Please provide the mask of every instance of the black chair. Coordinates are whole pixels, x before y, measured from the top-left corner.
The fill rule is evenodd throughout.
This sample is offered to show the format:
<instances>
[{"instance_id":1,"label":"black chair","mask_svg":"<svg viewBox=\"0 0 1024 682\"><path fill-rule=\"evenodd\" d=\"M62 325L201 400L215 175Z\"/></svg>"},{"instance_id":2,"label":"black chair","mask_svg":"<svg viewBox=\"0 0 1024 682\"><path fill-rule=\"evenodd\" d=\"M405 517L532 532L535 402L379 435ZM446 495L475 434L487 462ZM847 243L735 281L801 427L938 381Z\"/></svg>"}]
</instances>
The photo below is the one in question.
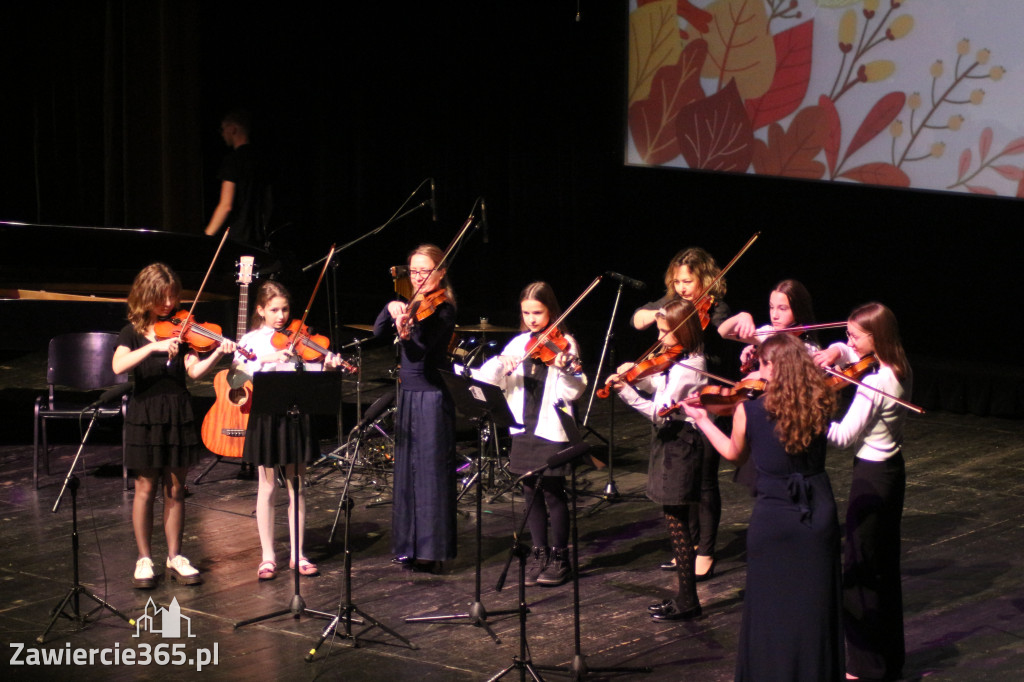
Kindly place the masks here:
<instances>
[{"instance_id":1,"label":"black chair","mask_svg":"<svg viewBox=\"0 0 1024 682\"><path fill-rule=\"evenodd\" d=\"M35 489L39 489L40 434L47 475L50 474L48 445L46 424L49 419L88 419L92 413L82 414L89 404L88 397L55 399L55 387L59 386L71 388L81 391L92 391L128 383L128 374L114 374L112 367L112 357L117 344L118 334L109 332L90 332L61 334L52 338L49 344L47 377L48 395L36 398L34 414L34 437L33 478ZM122 421L122 473L124 489L128 491L128 481L124 447L124 419L128 398L126 394L118 404L100 406L97 419L120 417Z\"/></svg>"}]
</instances>

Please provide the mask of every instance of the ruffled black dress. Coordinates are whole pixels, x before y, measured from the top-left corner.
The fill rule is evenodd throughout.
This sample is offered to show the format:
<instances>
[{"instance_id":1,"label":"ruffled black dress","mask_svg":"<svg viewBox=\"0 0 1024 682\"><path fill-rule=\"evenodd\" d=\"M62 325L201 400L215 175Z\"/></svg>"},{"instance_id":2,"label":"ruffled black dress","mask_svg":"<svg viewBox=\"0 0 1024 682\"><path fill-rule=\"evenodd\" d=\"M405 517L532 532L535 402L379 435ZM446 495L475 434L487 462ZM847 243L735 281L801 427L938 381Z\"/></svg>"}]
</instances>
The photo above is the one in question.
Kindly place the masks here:
<instances>
[{"instance_id":1,"label":"ruffled black dress","mask_svg":"<svg viewBox=\"0 0 1024 682\"><path fill-rule=\"evenodd\" d=\"M126 466L131 469L188 467L196 463L203 453L189 393L187 389L184 360L186 353L180 352L168 367L166 354L151 354L133 369L134 391L127 408L125 434ZM145 336L137 332L130 324L121 329L118 344L133 351L149 343Z\"/></svg>"}]
</instances>

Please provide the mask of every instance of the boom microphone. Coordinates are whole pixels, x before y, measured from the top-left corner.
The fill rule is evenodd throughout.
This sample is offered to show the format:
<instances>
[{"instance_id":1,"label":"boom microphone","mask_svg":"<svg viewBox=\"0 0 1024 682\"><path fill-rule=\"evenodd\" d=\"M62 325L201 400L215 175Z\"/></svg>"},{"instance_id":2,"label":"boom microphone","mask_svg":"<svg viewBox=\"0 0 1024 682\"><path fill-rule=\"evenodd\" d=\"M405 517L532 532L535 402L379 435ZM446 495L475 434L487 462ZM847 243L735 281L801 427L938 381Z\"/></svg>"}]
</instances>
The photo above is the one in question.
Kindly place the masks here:
<instances>
[{"instance_id":1,"label":"boom microphone","mask_svg":"<svg viewBox=\"0 0 1024 682\"><path fill-rule=\"evenodd\" d=\"M622 274L615 272L609 271L604 274L606 276L616 280L623 284L638 290L642 290L646 288L646 284L642 281L628 277Z\"/></svg>"},{"instance_id":2,"label":"boom microphone","mask_svg":"<svg viewBox=\"0 0 1024 682\"><path fill-rule=\"evenodd\" d=\"M489 243L487 212L485 200L481 197L481 216L480 225L482 240L483 243Z\"/></svg>"},{"instance_id":3,"label":"boom microphone","mask_svg":"<svg viewBox=\"0 0 1024 682\"><path fill-rule=\"evenodd\" d=\"M430 204L432 212L432 222L438 222L437 206L436 197L436 187L435 182L432 177L430 180L430 194L431 192Z\"/></svg>"}]
</instances>

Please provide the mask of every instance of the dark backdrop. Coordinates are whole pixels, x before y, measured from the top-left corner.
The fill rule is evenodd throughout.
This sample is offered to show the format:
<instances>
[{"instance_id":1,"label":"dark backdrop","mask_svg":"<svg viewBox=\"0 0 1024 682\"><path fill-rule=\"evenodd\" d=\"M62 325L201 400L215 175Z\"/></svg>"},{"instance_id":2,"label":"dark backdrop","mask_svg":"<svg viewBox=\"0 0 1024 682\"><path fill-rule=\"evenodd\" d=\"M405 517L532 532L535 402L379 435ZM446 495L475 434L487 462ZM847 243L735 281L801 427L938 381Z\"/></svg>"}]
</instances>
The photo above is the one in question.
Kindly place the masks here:
<instances>
[{"instance_id":1,"label":"dark backdrop","mask_svg":"<svg viewBox=\"0 0 1024 682\"><path fill-rule=\"evenodd\" d=\"M858 303L879 299L897 311L908 348L917 355L1022 366L1016 347L1022 330L1017 308L1021 204L1015 200L623 166L626 3L594 0L457 0L377 3L277 4L256 10L249 3L87 0L6 9L4 156L0 219L29 222L140 227L200 233L217 200L217 167L225 152L216 128L225 109L244 105L259 115L255 139L276 159L278 246L300 266L382 223L426 176L437 181L440 222L423 209L339 257L343 321L368 324L391 291L386 269L422 240L447 245L479 195L487 199L490 238L472 234L451 270L465 323L486 315L494 322L514 325L517 292L532 279L549 279L565 306L599 273L612 269L649 282L647 293L626 292L620 319L660 291L664 263L683 246L702 245L724 264L756 230L763 235L730 275L728 302L765 322L769 287L786 276L802 279L812 292L820 320L842 319ZM593 360L608 318L614 288L600 287L570 320ZM646 348L650 337L619 332L620 360ZM292 288L308 291L311 274ZM157 255L173 265L175 254Z\"/></svg>"}]
</instances>

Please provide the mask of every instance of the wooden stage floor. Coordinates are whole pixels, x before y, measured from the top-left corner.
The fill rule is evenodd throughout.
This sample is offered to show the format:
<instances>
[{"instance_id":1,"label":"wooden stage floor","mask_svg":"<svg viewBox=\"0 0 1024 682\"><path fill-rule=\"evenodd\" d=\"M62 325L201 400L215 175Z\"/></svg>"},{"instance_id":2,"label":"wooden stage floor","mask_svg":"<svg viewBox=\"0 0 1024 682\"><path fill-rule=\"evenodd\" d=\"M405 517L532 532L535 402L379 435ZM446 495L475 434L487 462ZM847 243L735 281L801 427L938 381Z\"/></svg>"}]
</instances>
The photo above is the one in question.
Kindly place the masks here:
<instances>
[{"instance_id":1,"label":"wooden stage floor","mask_svg":"<svg viewBox=\"0 0 1024 682\"><path fill-rule=\"evenodd\" d=\"M451 681L486 680L512 664L520 649L518 616L505 614L486 618L500 643L466 618L440 623L404 622L411 615L465 613L474 598L476 517L473 490L460 503L459 556L436 575L411 572L389 563L389 505L367 506L386 497L365 474L355 477L351 532L353 603L414 645L415 649L378 627L364 634L355 649L347 638L326 641L310 663L304 659L328 622L315 617L286 615L236 629L234 622L291 606L294 588L287 562L275 581L258 583L255 575L260 553L254 518L256 483L234 479L237 467L219 464L202 483L189 485L184 553L203 571L205 583L191 588L161 580L153 591L138 591L130 586L136 551L130 521L132 493L122 491L117 438L103 431L86 448L78 504L81 582L127 616L142 618L149 598L165 609L175 598L195 637L172 639L134 627L104 609L82 628L61 617L40 646L35 639L46 629L50 612L72 586L71 499L66 497L57 513L50 512L78 444L72 437L53 447L51 471L37 492L32 486L31 401L44 385L45 355L1 358L0 400L9 420L0 454L0 548L0 636L8 644L3 662L10 679L151 680L191 679L390 680ZM909 477L903 528L907 645L906 679L1017 680L1024 663L1024 422L933 413L910 419L905 447ZM732 467L722 464L723 512L715 578L698 587L706 615L692 623L660 624L649 621L646 606L669 595L674 576L657 568L668 556L668 542L658 508L644 498L647 425L619 404L615 412L615 484L620 498L610 502L600 497L609 482L607 470L579 469L580 650L588 667L651 667L651 673L588 673L584 679L732 680L745 577L745 532L752 499L731 481ZM335 466L315 467L307 498L307 552L321 566L321 576L301 579L301 595L309 609L334 613L343 601L344 557L340 536L328 543L344 479ZM574 656L572 583L558 588L528 588L526 632L530 660L537 666L570 666ZM517 584L514 569L501 592L494 589L506 562L521 503L509 497L482 505L482 604L490 612L517 608ZM11 657L24 645L20 658L83 649L156 650L160 644L177 644L183 660L216 649L218 660L196 673L194 665L106 665L12 666ZM830 455L830 473L843 514L852 455L836 451ZM286 495L278 494L278 559L287 553ZM608 406L596 406L590 424L607 434ZM383 389L385 382L368 380L368 400ZM473 453L473 432L467 431L459 451ZM154 554L162 557L163 541L159 528L154 534ZM541 670L544 679L567 679L568 673ZM210 396L207 383L193 393ZM83 595L83 612L95 605ZM209 459L191 472L193 481ZM520 678L514 669L504 679Z\"/></svg>"}]
</instances>

